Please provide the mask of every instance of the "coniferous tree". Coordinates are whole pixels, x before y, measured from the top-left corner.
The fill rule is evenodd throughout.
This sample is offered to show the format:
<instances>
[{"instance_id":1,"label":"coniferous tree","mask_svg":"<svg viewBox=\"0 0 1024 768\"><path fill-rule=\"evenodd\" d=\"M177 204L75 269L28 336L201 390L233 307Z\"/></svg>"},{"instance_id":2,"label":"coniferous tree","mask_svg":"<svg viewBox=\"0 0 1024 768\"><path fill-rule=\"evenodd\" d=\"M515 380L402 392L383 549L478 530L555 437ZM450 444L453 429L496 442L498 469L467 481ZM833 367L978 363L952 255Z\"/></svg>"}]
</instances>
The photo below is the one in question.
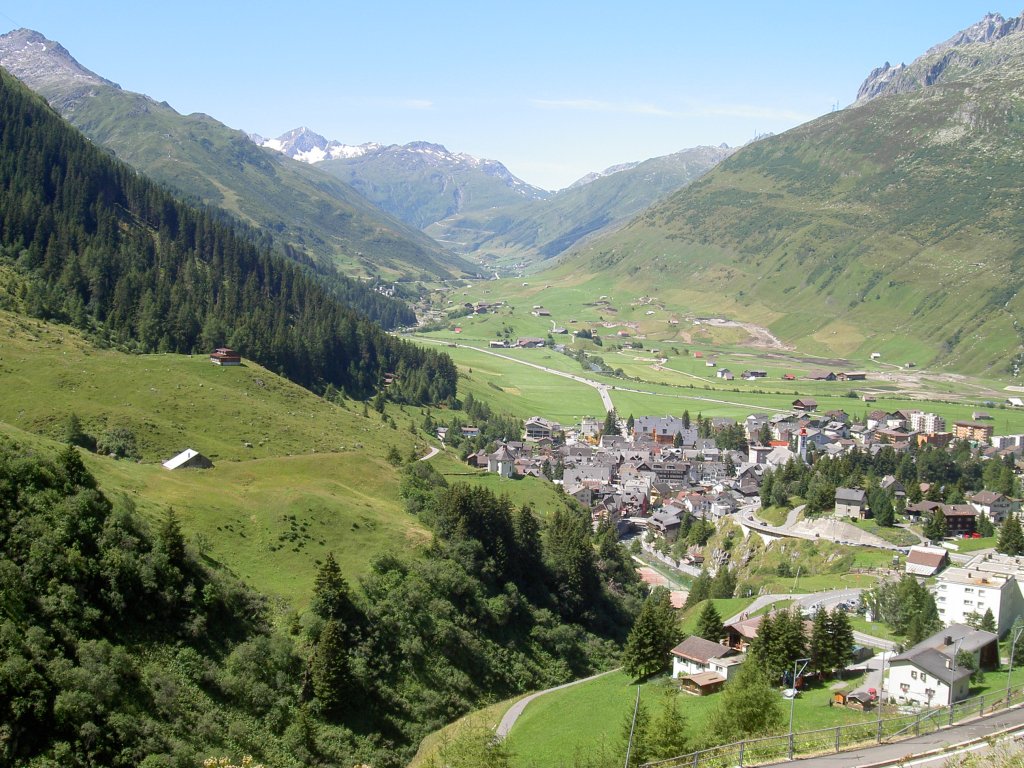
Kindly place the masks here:
<instances>
[{"instance_id":1,"label":"coniferous tree","mask_svg":"<svg viewBox=\"0 0 1024 768\"><path fill-rule=\"evenodd\" d=\"M836 606L828 615L829 641L830 645L829 668L835 670L844 670L852 659L854 643L853 629L848 616L845 611Z\"/></svg>"},{"instance_id":2,"label":"coniferous tree","mask_svg":"<svg viewBox=\"0 0 1024 768\"><path fill-rule=\"evenodd\" d=\"M710 592L710 597L718 599L727 599L733 597L736 589L737 584L736 573L725 564L719 567L717 572L711 583Z\"/></svg>"},{"instance_id":3,"label":"coniferous tree","mask_svg":"<svg viewBox=\"0 0 1024 768\"><path fill-rule=\"evenodd\" d=\"M622 753L630 756L625 768L637 768L650 759L650 735L651 721L649 712L644 702L640 701L638 705L631 706L627 712L622 724L621 730L623 743Z\"/></svg>"},{"instance_id":4,"label":"coniferous tree","mask_svg":"<svg viewBox=\"0 0 1024 768\"><path fill-rule=\"evenodd\" d=\"M679 693L670 688L665 690L662 706L659 714L651 723L648 734L649 754L648 760L664 760L687 753L690 749L690 741L687 731L687 719L683 710L679 705Z\"/></svg>"},{"instance_id":5,"label":"coniferous tree","mask_svg":"<svg viewBox=\"0 0 1024 768\"><path fill-rule=\"evenodd\" d=\"M689 608L711 597L711 577L705 567L693 582L690 587L684 607Z\"/></svg>"},{"instance_id":6,"label":"coniferous tree","mask_svg":"<svg viewBox=\"0 0 1024 768\"><path fill-rule=\"evenodd\" d=\"M810 643L810 667L818 673L823 674L832 668L832 636L828 612L823 606L819 606L813 617L813 625Z\"/></svg>"},{"instance_id":7,"label":"coniferous tree","mask_svg":"<svg viewBox=\"0 0 1024 768\"><path fill-rule=\"evenodd\" d=\"M924 526L924 533L925 537L933 541L941 541L947 534L947 525L945 515L941 509L935 509Z\"/></svg>"},{"instance_id":8,"label":"coniferous tree","mask_svg":"<svg viewBox=\"0 0 1024 768\"><path fill-rule=\"evenodd\" d=\"M640 613L628 637L622 656L623 670L630 676L638 680L644 679L667 668L669 664L669 652L677 643L679 633L668 590L663 587L656 587L644 603Z\"/></svg>"},{"instance_id":9,"label":"coniferous tree","mask_svg":"<svg viewBox=\"0 0 1024 768\"><path fill-rule=\"evenodd\" d=\"M330 717L337 717L356 702L351 700L352 688L352 676L349 666L346 630L339 621L330 620L324 625L310 660L310 671L309 675L316 706L321 713Z\"/></svg>"},{"instance_id":10,"label":"coniferous tree","mask_svg":"<svg viewBox=\"0 0 1024 768\"><path fill-rule=\"evenodd\" d=\"M326 621L338 622L344 637L350 641L360 624L360 613L352 600L349 585L344 578L332 552L329 552L323 564L319 569L315 578L313 594L310 606L312 611Z\"/></svg>"},{"instance_id":11,"label":"coniferous tree","mask_svg":"<svg viewBox=\"0 0 1024 768\"><path fill-rule=\"evenodd\" d=\"M699 637L716 642L720 642L724 634L724 628L721 616L712 600L708 600L703 607L700 612L694 634Z\"/></svg>"},{"instance_id":12,"label":"coniferous tree","mask_svg":"<svg viewBox=\"0 0 1024 768\"><path fill-rule=\"evenodd\" d=\"M1014 513L1009 513L1000 530L999 538L996 547L997 551L1004 554L1015 556L1024 553L1024 532L1021 527L1020 521Z\"/></svg>"},{"instance_id":13,"label":"coniferous tree","mask_svg":"<svg viewBox=\"0 0 1024 768\"><path fill-rule=\"evenodd\" d=\"M986 609L979 626L980 630L993 633L997 633L997 626L994 615L991 608L986 608Z\"/></svg>"}]
</instances>

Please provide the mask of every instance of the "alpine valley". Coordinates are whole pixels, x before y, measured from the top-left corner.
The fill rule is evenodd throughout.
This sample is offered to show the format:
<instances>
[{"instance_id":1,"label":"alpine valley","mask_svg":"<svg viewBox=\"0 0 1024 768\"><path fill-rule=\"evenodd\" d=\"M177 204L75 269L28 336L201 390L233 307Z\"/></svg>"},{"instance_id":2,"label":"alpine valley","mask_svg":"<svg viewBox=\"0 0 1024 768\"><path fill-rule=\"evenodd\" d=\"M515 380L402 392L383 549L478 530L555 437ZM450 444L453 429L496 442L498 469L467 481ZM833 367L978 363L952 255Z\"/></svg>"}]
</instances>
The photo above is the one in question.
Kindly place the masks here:
<instances>
[{"instance_id":1,"label":"alpine valley","mask_svg":"<svg viewBox=\"0 0 1024 768\"><path fill-rule=\"evenodd\" d=\"M26 28L0 35L0 766L156 768L527 768L700 765L711 747L722 765L744 764L750 737L766 762L821 746L794 733L827 733L829 751L910 730L1024 704L1021 497L1024 478L1024 19L989 15L906 64L863 62L867 76L848 107L736 148L714 142L591 172L560 191L534 187L503 164L430 141L349 144L302 127L271 139L127 90L82 66L62 45ZM928 565L951 572L1006 568L995 613L937 597L942 571ZM925 672L949 683L917 693L910 664L927 654L943 657ZM982 697L961 710L932 700L936 693Z\"/></svg>"}]
</instances>

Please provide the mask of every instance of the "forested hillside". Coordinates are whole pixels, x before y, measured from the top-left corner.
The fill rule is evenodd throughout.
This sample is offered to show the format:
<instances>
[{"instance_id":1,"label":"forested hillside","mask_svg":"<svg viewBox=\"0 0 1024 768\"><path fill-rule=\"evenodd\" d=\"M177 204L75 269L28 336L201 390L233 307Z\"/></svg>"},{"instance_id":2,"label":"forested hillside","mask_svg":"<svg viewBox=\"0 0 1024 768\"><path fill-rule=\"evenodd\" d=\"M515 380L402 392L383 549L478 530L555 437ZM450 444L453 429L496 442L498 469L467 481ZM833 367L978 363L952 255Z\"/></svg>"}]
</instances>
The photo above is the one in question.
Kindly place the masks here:
<instances>
[{"instance_id":1,"label":"forested hillside","mask_svg":"<svg viewBox=\"0 0 1024 768\"><path fill-rule=\"evenodd\" d=\"M0 72L0 297L6 306L35 316L67 322L92 333L103 342L141 351L203 352L224 344L316 391L330 384L357 398L369 397L381 386L385 372L398 374L388 396L400 402L437 403L455 397L457 372L447 356L396 340L345 304L354 301L389 325L411 322L409 312L340 277L320 278L301 266L279 257L208 212L184 205L149 180L92 145L8 74Z\"/></svg>"},{"instance_id":2,"label":"forested hillside","mask_svg":"<svg viewBox=\"0 0 1024 768\"><path fill-rule=\"evenodd\" d=\"M413 228L385 214L344 183L318 169L257 146L241 131L233 129L206 114L180 114L166 102L126 90L81 66L65 48L34 31L19 29L0 36L0 64L50 103L65 118L92 141L186 199L213 206L250 225L274 234L276 240L308 258L352 272L385 278L442 279L476 272L472 265L450 253Z\"/></svg>"},{"instance_id":3,"label":"forested hillside","mask_svg":"<svg viewBox=\"0 0 1024 768\"><path fill-rule=\"evenodd\" d=\"M423 735L485 702L564 681L610 663L638 602L636 578L609 531L594 540L587 513L566 504L542 528L529 509L517 509L485 490L449 485L426 463L411 464L405 486L411 509L434 528L436 542L423 557L383 555L358 587L351 587L331 555L320 564L310 611L282 628L271 627L264 601L222 573L213 572L187 548L173 512L168 510L151 534L126 502L110 503L71 446L51 460L5 440L0 443L0 666L0 764L26 766L129 766L197 768L204 756L249 754L275 768L369 764L379 768L403 766Z\"/></svg>"}]
</instances>

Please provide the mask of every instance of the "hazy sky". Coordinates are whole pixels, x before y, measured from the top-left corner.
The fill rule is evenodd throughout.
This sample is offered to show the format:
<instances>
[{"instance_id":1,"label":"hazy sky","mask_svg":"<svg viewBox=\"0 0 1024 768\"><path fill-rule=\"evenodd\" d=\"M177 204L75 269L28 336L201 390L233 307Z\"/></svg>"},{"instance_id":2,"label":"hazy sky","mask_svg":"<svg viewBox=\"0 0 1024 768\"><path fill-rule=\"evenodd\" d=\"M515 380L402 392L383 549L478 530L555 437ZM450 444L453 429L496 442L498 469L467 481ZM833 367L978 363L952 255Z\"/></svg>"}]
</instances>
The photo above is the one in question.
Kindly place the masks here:
<instances>
[{"instance_id":1,"label":"hazy sky","mask_svg":"<svg viewBox=\"0 0 1024 768\"><path fill-rule=\"evenodd\" d=\"M907 62L992 11L1015 17L1021 8L998 8L989 0L903 0L732 2L614 2L563 0L500 2L345 2L340 0L287 3L176 0L172 2L52 0L0 0L0 30L29 27L63 44L82 65L124 87L169 103L181 113L204 112L233 127L273 138L301 124L342 143L432 141L456 151L499 160L526 181L550 189L562 188L587 172L705 144L742 144L758 133L780 132L852 101L865 75L884 62Z\"/></svg>"}]
</instances>

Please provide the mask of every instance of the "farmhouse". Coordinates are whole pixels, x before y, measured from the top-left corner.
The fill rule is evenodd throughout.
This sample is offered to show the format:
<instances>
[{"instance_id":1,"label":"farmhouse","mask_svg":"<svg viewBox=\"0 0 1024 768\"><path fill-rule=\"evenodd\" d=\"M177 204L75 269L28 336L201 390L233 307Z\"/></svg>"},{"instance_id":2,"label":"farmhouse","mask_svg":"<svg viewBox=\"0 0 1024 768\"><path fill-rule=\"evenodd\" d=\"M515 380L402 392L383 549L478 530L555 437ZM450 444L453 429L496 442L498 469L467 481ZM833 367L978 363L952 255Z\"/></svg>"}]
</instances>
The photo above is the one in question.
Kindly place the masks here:
<instances>
[{"instance_id":1,"label":"farmhouse","mask_svg":"<svg viewBox=\"0 0 1024 768\"><path fill-rule=\"evenodd\" d=\"M822 381L835 381L837 377L835 373L831 371L817 370L809 373L806 378L809 380Z\"/></svg>"},{"instance_id":2,"label":"farmhouse","mask_svg":"<svg viewBox=\"0 0 1024 768\"><path fill-rule=\"evenodd\" d=\"M523 348L540 348L544 346L545 342L544 338L530 337L522 337L517 340L516 346Z\"/></svg>"},{"instance_id":3,"label":"farmhouse","mask_svg":"<svg viewBox=\"0 0 1024 768\"><path fill-rule=\"evenodd\" d=\"M987 490L982 490L970 496L967 500L977 512L990 520L996 526L1001 526L1012 510L1014 505L1007 497L1000 493Z\"/></svg>"},{"instance_id":4,"label":"farmhouse","mask_svg":"<svg viewBox=\"0 0 1024 768\"><path fill-rule=\"evenodd\" d=\"M193 449L187 449L174 457L163 463L164 469L173 470L184 468L208 469L214 466L212 462L206 457Z\"/></svg>"},{"instance_id":5,"label":"farmhouse","mask_svg":"<svg viewBox=\"0 0 1024 768\"><path fill-rule=\"evenodd\" d=\"M539 416L534 416L525 422L525 440L534 442L546 439L552 439L556 432L560 431L560 425L554 422Z\"/></svg>"},{"instance_id":6,"label":"farmhouse","mask_svg":"<svg viewBox=\"0 0 1024 768\"><path fill-rule=\"evenodd\" d=\"M738 655L736 651L724 645L695 636L691 636L671 650L673 665L672 677L680 679L686 690L701 695L717 691L729 680L734 671L743 661L743 657Z\"/></svg>"},{"instance_id":7,"label":"farmhouse","mask_svg":"<svg viewBox=\"0 0 1024 768\"><path fill-rule=\"evenodd\" d=\"M806 413L814 411L818 406L817 401L811 398L800 398L792 402L792 407L794 410Z\"/></svg>"},{"instance_id":8,"label":"farmhouse","mask_svg":"<svg viewBox=\"0 0 1024 768\"><path fill-rule=\"evenodd\" d=\"M215 350L210 356L210 361L215 364L223 366L241 365L241 356L231 348L221 347Z\"/></svg>"}]
</instances>

